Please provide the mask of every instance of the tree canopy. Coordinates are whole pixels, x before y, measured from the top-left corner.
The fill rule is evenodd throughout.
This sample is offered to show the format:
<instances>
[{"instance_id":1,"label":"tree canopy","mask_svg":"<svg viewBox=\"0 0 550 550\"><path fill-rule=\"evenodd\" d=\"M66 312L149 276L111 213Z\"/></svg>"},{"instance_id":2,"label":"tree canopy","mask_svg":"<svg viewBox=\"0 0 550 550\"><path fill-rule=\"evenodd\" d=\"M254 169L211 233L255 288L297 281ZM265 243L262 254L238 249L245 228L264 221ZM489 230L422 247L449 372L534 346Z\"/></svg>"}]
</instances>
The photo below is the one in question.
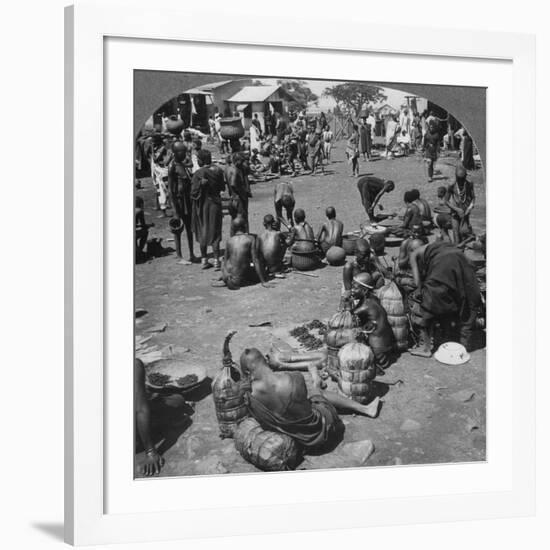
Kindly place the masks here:
<instances>
[{"instance_id":1,"label":"tree canopy","mask_svg":"<svg viewBox=\"0 0 550 550\"><path fill-rule=\"evenodd\" d=\"M346 111L357 117L365 104L375 103L387 99L387 96L383 93L383 89L379 87L367 84L355 83L342 83L325 89L323 95L331 97L336 101L338 109L342 111Z\"/></svg>"},{"instance_id":2,"label":"tree canopy","mask_svg":"<svg viewBox=\"0 0 550 550\"><path fill-rule=\"evenodd\" d=\"M309 102L317 103L319 97L308 87L306 82L301 80L278 80L277 84L281 85L287 92L291 94L295 101L290 103L290 108L294 110L305 110Z\"/></svg>"}]
</instances>

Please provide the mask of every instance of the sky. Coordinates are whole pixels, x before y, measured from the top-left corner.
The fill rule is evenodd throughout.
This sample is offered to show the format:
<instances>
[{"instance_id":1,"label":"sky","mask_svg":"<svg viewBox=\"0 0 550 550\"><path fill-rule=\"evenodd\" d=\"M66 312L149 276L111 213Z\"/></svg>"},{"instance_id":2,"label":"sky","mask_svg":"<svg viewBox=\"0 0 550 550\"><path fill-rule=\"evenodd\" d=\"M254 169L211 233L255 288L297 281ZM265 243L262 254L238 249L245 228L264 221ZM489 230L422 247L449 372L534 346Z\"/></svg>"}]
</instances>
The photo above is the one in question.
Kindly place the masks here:
<instances>
[{"instance_id":1,"label":"sky","mask_svg":"<svg viewBox=\"0 0 550 550\"><path fill-rule=\"evenodd\" d=\"M306 80L304 79L310 89L320 98L318 104L320 109L323 111L334 108L336 102L330 97L323 97L322 94L325 88L341 83L336 81ZM382 103L387 103L398 110L402 104L406 103L405 96L410 94L402 91L390 88L382 88L388 99ZM276 84L277 79L272 79L260 78L261 82L265 84Z\"/></svg>"}]
</instances>

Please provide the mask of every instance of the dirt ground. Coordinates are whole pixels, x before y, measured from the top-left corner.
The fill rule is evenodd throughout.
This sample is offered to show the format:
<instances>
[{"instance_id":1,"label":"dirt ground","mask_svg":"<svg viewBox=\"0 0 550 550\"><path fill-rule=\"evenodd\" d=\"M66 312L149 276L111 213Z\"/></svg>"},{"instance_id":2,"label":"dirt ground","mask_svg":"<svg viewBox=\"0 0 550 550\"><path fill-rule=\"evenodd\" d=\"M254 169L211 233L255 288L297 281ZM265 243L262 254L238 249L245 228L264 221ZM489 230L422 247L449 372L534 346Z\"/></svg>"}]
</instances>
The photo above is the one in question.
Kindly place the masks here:
<instances>
[{"instance_id":1,"label":"dirt ground","mask_svg":"<svg viewBox=\"0 0 550 550\"><path fill-rule=\"evenodd\" d=\"M162 351L163 356L206 367L209 377L214 378L221 368L221 347L225 335L230 328L238 331L230 344L235 359L245 347L257 347L264 353L269 352L273 337L282 337L293 343L287 331L315 318L325 322L338 308L343 268L327 266L314 272L316 279L291 272L286 279L274 279L273 288L265 289L258 285L235 291L210 286L217 274L212 270L202 271L199 264L181 265L174 252L135 267L135 306L148 312L136 320L136 340L150 335L147 330L155 325L167 324L163 332L154 332L147 345ZM346 428L343 441L335 451L325 455L306 458L299 468L308 469L338 467L485 461L485 403L486 399L485 352L483 348L472 353L469 363L458 366L448 366L404 353L377 382L377 391L383 402L378 418L372 419L351 415L342 415ZM161 476L251 472L258 471L237 453L232 440L219 439L212 395L207 395L190 407L174 408L154 433L166 460ZM356 230L366 217L356 186L357 179L350 177L344 154L345 143L340 141L335 147L325 175L292 178L298 207L304 208L309 222L316 231L324 219L325 206L334 206L346 232ZM404 191L415 187L431 202L435 201L437 187L452 182L456 155L441 157L436 167L435 181L428 183L425 165L418 156L360 163L360 175L371 174L396 181L396 190L382 200L385 210L400 208ZM254 184L250 204L250 232L260 232L262 217L273 210L273 181ZM140 194L145 200L147 222L155 222L149 237L162 237L164 246L174 248L166 219L159 219L154 207L154 193L150 179L143 179ZM474 183L477 201L471 217L475 233L485 231L485 190L482 169L469 174ZM371 440L376 451L364 462L365 445L349 443ZM223 229L224 239L229 235L229 219L226 215ZM270 321L273 326L252 328L248 325ZM385 384L400 379L405 383L393 387ZM183 234L183 254L187 255L186 239ZM389 256L397 254L396 248L386 250Z\"/></svg>"}]
</instances>

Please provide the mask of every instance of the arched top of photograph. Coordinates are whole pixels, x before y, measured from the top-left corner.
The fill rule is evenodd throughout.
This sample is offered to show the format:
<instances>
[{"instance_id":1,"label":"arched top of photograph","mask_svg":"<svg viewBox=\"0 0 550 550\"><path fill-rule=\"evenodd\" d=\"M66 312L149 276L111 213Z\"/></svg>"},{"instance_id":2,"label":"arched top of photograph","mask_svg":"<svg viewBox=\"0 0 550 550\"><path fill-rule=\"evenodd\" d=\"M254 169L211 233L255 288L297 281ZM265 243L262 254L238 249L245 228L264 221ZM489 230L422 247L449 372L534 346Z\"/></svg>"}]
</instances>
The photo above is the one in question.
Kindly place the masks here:
<instances>
[{"instance_id":1,"label":"arched top of photograph","mask_svg":"<svg viewBox=\"0 0 550 550\"><path fill-rule=\"evenodd\" d=\"M486 89L399 83L335 81L254 76L135 71L134 99L135 141L135 241L136 369L136 476L178 476L406 464L485 461L486 200L485 177ZM437 368L437 385L446 392L435 392L425 369ZM468 402L468 430L455 420Z\"/></svg>"}]
</instances>

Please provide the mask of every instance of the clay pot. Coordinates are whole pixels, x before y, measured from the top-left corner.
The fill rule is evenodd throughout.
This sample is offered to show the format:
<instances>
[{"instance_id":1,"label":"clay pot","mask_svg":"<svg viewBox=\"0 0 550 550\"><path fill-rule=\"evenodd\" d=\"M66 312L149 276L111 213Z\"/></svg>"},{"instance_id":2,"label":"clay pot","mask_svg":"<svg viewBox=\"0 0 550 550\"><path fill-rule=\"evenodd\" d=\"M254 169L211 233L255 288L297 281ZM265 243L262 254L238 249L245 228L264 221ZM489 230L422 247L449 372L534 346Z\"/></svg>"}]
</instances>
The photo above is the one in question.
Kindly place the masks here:
<instances>
[{"instance_id":1,"label":"clay pot","mask_svg":"<svg viewBox=\"0 0 550 550\"><path fill-rule=\"evenodd\" d=\"M169 117L166 123L166 130L170 133L176 135L180 134L184 128L184 122L175 115Z\"/></svg>"},{"instance_id":2,"label":"clay pot","mask_svg":"<svg viewBox=\"0 0 550 550\"><path fill-rule=\"evenodd\" d=\"M240 117L228 117L226 118L221 118L219 122L220 122L220 130L219 132L222 138L226 140L234 140L242 138L244 135L245 131Z\"/></svg>"},{"instance_id":3,"label":"clay pot","mask_svg":"<svg viewBox=\"0 0 550 550\"><path fill-rule=\"evenodd\" d=\"M354 255L356 251L356 241L357 241L359 237L355 235L344 235L342 239L342 247L345 251L347 255Z\"/></svg>"}]
</instances>

